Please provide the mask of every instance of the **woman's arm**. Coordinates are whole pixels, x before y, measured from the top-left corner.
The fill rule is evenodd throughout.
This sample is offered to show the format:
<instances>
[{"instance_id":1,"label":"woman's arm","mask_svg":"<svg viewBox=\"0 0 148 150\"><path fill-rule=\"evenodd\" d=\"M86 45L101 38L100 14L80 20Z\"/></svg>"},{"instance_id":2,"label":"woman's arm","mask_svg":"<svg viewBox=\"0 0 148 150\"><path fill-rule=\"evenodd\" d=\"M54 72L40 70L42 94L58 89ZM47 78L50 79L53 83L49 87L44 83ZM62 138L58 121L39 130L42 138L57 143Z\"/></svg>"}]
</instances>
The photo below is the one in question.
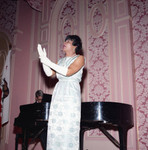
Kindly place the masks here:
<instances>
[{"instance_id":1,"label":"woman's arm","mask_svg":"<svg viewBox=\"0 0 148 150\"><path fill-rule=\"evenodd\" d=\"M83 67L85 62L84 61L84 56L81 56L81 55L68 67L64 67L54 63L47 58L46 55L46 51L44 48L42 51L41 45L38 45L38 50L39 56L41 63L42 63L49 67L56 72L57 72L65 76L70 76L74 74Z\"/></svg>"},{"instance_id":2,"label":"woman's arm","mask_svg":"<svg viewBox=\"0 0 148 150\"><path fill-rule=\"evenodd\" d=\"M61 66L52 62L46 57L41 57L40 59L42 63L49 67L54 71L59 73L65 76L70 76L74 74L80 70L84 65L85 64L84 57L85 56L80 56L68 67Z\"/></svg>"},{"instance_id":3,"label":"woman's arm","mask_svg":"<svg viewBox=\"0 0 148 150\"><path fill-rule=\"evenodd\" d=\"M78 56L76 60L68 67L68 70L66 76L70 76L74 74L80 70L84 65L85 63L84 56L80 55L81 56Z\"/></svg>"},{"instance_id":4,"label":"woman's arm","mask_svg":"<svg viewBox=\"0 0 148 150\"><path fill-rule=\"evenodd\" d=\"M47 75L45 76L49 76L47 77L55 75L55 71L54 71L49 67L44 64L42 64L43 69L45 74Z\"/></svg>"}]
</instances>

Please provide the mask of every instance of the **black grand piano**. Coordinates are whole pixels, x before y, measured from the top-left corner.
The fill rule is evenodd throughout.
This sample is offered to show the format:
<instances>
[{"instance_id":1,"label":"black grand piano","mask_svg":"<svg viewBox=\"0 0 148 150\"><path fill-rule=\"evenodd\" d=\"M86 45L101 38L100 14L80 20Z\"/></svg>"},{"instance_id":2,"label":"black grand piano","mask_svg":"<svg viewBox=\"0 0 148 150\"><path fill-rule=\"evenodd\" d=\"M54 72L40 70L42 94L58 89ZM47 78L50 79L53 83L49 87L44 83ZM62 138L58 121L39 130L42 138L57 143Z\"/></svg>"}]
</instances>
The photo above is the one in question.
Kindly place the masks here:
<instances>
[{"instance_id":1,"label":"black grand piano","mask_svg":"<svg viewBox=\"0 0 148 150\"><path fill-rule=\"evenodd\" d=\"M122 103L112 102L82 102L81 111L81 120L80 141L80 150L83 150L83 140L84 132L88 130L95 129L99 128L107 137L110 140L121 150L127 150L127 134L128 130L134 126L133 115L133 109L131 105ZM28 146L28 139L33 129L34 129L38 126L43 127L47 127L48 115L50 107L50 103L48 102L42 102L44 103L33 104L29 104L20 106L20 113L18 117L16 119L15 117L14 126L18 126L22 128L22 140L23 138L22 146L22 150L27 150ZM119 133L119 142L107 131L110 130L117 130ZM18 140L18 136L16 133L16 143L15 150L17 150Z\"/></svg>"}]
</instances>

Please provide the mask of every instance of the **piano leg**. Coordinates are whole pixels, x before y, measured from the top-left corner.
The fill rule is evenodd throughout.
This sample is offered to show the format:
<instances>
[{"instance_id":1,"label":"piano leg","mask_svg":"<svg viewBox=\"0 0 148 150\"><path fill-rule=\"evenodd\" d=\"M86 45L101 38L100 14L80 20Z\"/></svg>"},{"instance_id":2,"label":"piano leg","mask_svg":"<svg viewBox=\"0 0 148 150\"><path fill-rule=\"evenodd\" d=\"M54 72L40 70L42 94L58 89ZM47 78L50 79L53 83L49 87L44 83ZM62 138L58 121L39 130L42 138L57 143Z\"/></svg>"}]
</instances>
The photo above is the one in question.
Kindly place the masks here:
<instances>
[{"instance_id":1,"label":"piano leg","mask_svg":"<svg viewBox=\"0 0 148 150\"><path fill-rule=\"evenodd\" d=\"M46 150L47 140L47 128L46 126L40 135L39 138L41 142L43 149L44 150Z\"/></svg>"},{"instance_id":2,"label":"piano leg","mask_svg":"<svg viewBox=\"0 0 148 150\"><path fill-rule=\"evenodd\" d=\"M23 136L24 134L23 138L22 145L22 150L28 150L28 134L27 129L23 129Z\"/></svg>"},{"instance_id":3,"label":"piano leg","mask_svg":"<svg viewBox=\"0 0 148 150\"><path fill-rule=\"evenodd\" d=\"M15 150L18 150L18 146L19 134L16 134L15 143Z\"/></svg>"},{"instance_id":4,"label":"piano leg","mask_svg":"<svg viewBox=\"0 0 148 150\"><path fill-rule=\"evenodd\" d=\"M83 143L84 139L83 141L84 137L84 132L89 129L85 129L81 127L80 132L80 138L79 149L82 150L83 150Z\"/></svg>"},{"instance_id":5,"label":"piano leg","mask_svg":"<svg viewBox=\"0 0 148 150\"><path fill-rule=\"evenodd\" d=\"M120 127L119 128L119 132L120 146L120 150L127 150L127 133L128 129Z\"/></svg>"},{"instance_id":6,"label":"piano leg","mask_svg":"<svg viewBox=\"0 0 148 150\"><path fill-rule=\"evenodd\" d=\"M119 134L119 136L120 144L116 143L116 140L115 143L113 142L117 147L120 145L120 150L127 150L127 134L128 128L127 130L124 126L124 128L120 127L118 128ZM84 132L90 129L86 129L81 127L80 134L80 150L83 150ZM111 141L114 140L113 138Z\"/></svg>"}]
</instances>

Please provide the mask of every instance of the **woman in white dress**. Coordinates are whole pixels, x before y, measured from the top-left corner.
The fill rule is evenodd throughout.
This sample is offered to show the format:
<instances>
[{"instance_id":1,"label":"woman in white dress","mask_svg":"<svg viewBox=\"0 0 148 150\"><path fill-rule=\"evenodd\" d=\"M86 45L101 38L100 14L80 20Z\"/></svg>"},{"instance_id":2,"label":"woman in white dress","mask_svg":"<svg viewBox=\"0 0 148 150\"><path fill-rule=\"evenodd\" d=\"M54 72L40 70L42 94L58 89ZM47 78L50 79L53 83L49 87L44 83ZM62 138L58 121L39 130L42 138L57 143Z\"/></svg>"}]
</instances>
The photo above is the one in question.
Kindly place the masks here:
<instances>
[{"instance_id":1,"label":"woman in white dress","mask_svg":"<svg viewBox=\"0 0 148 150\"><path fill-rule=\"evenodd\" d=\"M48 124L47 141L47 150L79 150L79 134L80 128L81 98L80 83L82 76L83 68L85 63L84 56L78 54L82 49L82 43L80 38L76 35L68 35L65 40L63 47L63 51L65 52L66 56L58 61L58 65L52 62L46 57L46 52L44 48L43 51L40 45L38 45L38 49L40 60L42 64L45 74L48 76L54 75L56 72L56 75L59 81L57 83L55 87L52 95L52 99L50 108L50 112Z\"/></svg>"}]
</instances>

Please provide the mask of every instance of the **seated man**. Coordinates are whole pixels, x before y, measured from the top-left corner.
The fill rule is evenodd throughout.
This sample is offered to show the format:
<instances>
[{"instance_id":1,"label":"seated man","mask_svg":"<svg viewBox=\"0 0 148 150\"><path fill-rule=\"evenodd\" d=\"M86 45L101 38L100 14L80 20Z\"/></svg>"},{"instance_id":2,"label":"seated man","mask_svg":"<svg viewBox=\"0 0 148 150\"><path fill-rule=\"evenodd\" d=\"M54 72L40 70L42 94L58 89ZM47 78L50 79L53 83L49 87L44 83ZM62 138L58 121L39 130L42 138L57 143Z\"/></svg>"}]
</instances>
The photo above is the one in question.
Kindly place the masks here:
<instances>
[{"instance_id":1,"label":"seated man","mask_svg":"<svg viewBox=\"0 0 148 150\"><path fill-rule=\"evenodd\" d=\"M46 146L47 136L47 125L42 132L40 134L38 138L40 139L43 149L46 150ZM35 99L36 103L41 103L43 99L44 94L42 90L37 90L35 94Z\"/></svg>"},{"instance_id":2,"label":"seated man","mask_svg":"<svg viewBox=\"0 0 148 150\"><path fill-rule=\"evenodd\" d=\"M51 99L52 95L43 93L43 91L41 90L37 90L35 94L35 99L36 103L47 102L51 102Z\"/></svg>"},{"instance_id":3,"label":"seated man","mask_svg":"<svg viewBox=\"0 0 148 150\"><path fill-rule=\"evenodd\" d=\"M36 103L41 103L43 98L44 93L43 92L42 90L37 90L35 94L35 99Z\"/></svg>"}]
</instances>

